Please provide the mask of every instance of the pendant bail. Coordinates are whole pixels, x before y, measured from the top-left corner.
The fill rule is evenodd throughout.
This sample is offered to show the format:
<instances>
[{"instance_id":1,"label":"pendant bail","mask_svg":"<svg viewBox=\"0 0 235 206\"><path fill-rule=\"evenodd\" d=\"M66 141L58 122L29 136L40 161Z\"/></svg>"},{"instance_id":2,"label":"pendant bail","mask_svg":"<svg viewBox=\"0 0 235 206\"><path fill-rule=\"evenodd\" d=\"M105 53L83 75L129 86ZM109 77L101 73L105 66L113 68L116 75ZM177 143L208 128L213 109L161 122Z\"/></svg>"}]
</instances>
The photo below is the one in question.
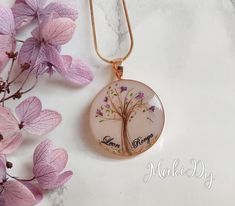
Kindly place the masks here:
<instances>
[{"instance_id":1,"label":"pendant bail","mask_svg":"<svg viewBox=\"0 0 235 206\"><path fill-rule=\"evenodd\" d=\"M112 64L113 71L115 75L118 80L122 79L123 73L123 59L116 59L111 62Z\"/></svg>"}]
</instances>

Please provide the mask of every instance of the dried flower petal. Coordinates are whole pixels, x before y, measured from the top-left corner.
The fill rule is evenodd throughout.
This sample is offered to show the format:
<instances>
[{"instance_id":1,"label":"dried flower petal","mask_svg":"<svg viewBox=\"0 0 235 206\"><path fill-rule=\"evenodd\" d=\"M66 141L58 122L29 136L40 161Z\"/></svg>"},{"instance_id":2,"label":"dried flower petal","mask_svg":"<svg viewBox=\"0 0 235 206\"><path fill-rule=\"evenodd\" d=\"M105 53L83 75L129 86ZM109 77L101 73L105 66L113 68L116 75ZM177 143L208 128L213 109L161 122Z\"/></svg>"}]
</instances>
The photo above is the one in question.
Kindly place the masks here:
<instances>
[{"instance_id":1,"label":"dried flower petal","mask_svg":"<svg viewBox=\"0 0 235 206\"><path fill-rule=\"evenodd\" d=\"M69 41L70 41L72 37L76 27L76 24L71 20L67 18L58 18L47 22L47 23L44 24L41 30L41 36L44 40L44 41L53 45L61 45L65 44Z\"/></svg>"},{"instance_id":2,"label":"dried flower petal","mask_svg":"<svg viewBox=\"0 0 235 206\"><path fill-rule=\"evenodd\" d=\"M42 109L42 105L40 100L37 97L33 96L28 98L19 104L16 108L16 112L18 119L19 117L20 122L22 122L26 124L28 124L40 115Z\"/></svg>"},{"instance_id":3,"label":"dried flower petal","mask_svg":"<svg viewBox=\"0 0 235 206\"><path fill-rule=\"evenodd\" d=\"M31 206L35 203L35 199L34 196L30 190L20 182L10 180L5 183L4 184L4 191L3 195L5 202L5 206Z\"/></svg>"},{"instance_id":4,"label":"dried flower petal","mask_svg":"<svg viewBox=\"0 0 235 206\"><path fill-rule=\"evenodd\" d=\"M78 12L73 6L66 2L67 3L61 2L53 2L51 3L43 9L42 14L44 15L41 17L45 18L51 15L52 13L53 17L54 18L58 18L62 17L69 18L75 21L78 17Z\"/></svg>"},{"instance_id":5,"label":"dried flower petal","mask_svg":"<svg viewBox=\"0 0 235 206\"><path fill-rule=\"evenodd\" d=\"M51 140L45 140L36 147L34 154L34 167L33 172L41 187L45 189L52 189L61 186L70 179L72 175L72 171L67 171L61 174L58 174L63 171L67 163L68 157L67 152L63 149L55 149L51 148L53 147ZM53 174L53 177L50 177L51 174Z\"/></svg>"},{"instance_id":6,"label":"dried flower petal","mask_svg":"<svg viewBox=\"0 0 235 206\"><path fill-rule=\"evenodd\" d=\"M82 86L80 85L85 85L89 83L93 80L93 75L89 66L80 60L78 59L73 59L70 67L67 67L61 74L65 79L74 84L77 85ZM66 61L70 61L68 58L68 56L64 56L64 58ZM69 63L66 63L66 65L69 65Z\"/></svg>"},{"instance_id":7,"label":"dried flower petal","mask_svg":"<svg viewBox=\"0 0 235 206\"><path fill-rule=\"evenodd\" d=\"M32 134L39 135L45 135L45 134L50 132L51 131L57 126L58 126L62 119L61 115L58 113L54 111L50 110L43 110L40 114L40 116L36 118L28 124L24 125L24 129L30 133Z\"/></svg>"},{"instance_id":8,"label":"dried flower petal","mask_svg":"<svg viewBox=\"0 0 235 206\"><path fill-rule=\"evenodd\" d=\"M16 150L21 145L22 141L22 137L21 133L16 133L8 137L2 138L4 139L0 141L0 154L4 154L5 155L10 154Z\"/></svg>"}]
</instances>

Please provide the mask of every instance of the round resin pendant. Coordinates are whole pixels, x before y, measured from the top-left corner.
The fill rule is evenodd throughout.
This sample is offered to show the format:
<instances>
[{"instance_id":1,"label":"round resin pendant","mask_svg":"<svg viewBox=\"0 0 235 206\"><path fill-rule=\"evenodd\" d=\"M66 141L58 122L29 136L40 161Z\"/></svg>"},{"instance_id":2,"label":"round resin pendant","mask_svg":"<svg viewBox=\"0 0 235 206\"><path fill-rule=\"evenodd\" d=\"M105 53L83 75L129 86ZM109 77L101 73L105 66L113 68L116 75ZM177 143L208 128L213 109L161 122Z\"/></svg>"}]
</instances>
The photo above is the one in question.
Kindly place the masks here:
<instances>
[{"instance_id":1,"label":"round resin pendant","mask_svg":"<svg viewBox=\"0 0 235 206\"><path fill-rule=\"evenodd\" d=\"M120 80L113 82L100 91L93 101L90 112L90 125L94 136L102 147L114 154L126 156L136 155L145 151L151 147L158 139L163 129L164 123L164 110L161 102L158 96L151 88L140 82L131 80Z\"/></svg>"}]
</instances>

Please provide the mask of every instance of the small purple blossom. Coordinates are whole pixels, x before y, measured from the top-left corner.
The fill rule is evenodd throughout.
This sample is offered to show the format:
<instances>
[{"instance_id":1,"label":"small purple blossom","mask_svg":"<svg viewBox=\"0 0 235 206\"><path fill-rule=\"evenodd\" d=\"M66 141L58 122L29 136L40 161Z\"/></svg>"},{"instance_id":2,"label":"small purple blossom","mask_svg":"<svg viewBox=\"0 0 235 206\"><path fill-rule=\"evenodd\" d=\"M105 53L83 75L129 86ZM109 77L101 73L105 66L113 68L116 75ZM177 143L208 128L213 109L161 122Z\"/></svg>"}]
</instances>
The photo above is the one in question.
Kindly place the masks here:
<instances>
[{"instance_id":1,"label":"small purple blossom","mask_svg":"<svg viewBox=\"0 0 235 206\"><path fill-rule=\"evenodd\" d=\"M156 108L155 106L152 106L148 109L153 112L154 112Z\"/></svg>"},{"instance_id":2,"label":"small purple blossom","mask_svg":"<svg viewBox=\"0 0 235 206\"><path fill-rule=\"evenodd\" d=\"M137 96L134 98L139 99L140 99L140 100L144 98L144 93L142 92L138 92Z\"/></svg>"},{"instance_id":3,"label":"small purple blossom","mask_svg":"<svg viewBox=\"0 0 235 206\"><path fill-rule=\"evenodd\" d=\"M96 114L98 116L103 116L103 114L100 109L97 109Z\"/></svg>"},{"instance_id":4,"label":"small purple blossom","mask_svg":"<svg viewBox=\"0 0 235 206\"><path fill-rule=\"evenodd\" d=\"M105 95L104 102L108 102L108 97L106 96Z\"/></svg>"},{"instance_id":5,"label":"small purple blossom","mask_svg":"<svg viewBox=\"0 0 235 206\"><path fill-rule=\"evenodd\" d=\"M121 92L127 91L127 87L123 86L120 87L120 92L123 93Z\"/></svg>"}]
</instances>

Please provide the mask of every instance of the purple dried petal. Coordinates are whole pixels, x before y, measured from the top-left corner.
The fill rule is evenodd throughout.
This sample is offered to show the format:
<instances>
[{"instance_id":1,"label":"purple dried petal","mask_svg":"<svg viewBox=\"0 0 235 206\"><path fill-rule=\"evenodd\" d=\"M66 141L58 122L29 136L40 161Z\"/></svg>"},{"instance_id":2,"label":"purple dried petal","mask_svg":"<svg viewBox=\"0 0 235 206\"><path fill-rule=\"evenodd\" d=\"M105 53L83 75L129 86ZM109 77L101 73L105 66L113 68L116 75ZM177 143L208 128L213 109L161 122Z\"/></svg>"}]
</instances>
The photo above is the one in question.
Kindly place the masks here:
<instances>
[{"instance_id":1,"label":"purple dried petal","mask_svg":"<svg viewBox=\"0 0 235 206\"><path fill-rule=\"evenodd\" d=\"M36 11L42 8L44 8L42 7L46 4L47 0L25 0L25 3L29 5L34 11Z\"/></svg>"},{"instance_id":2,"label":"purple dried petal","mask_svg":"<svg viewBox=\"0 0 235 206\"><path fill-rule=\"evenodd\" d=\"M71 179L71 178L73 174L73 172L71 171L67 171L58 176L57 180L56 181L53 186L53 188L57 188L62 186Z\"/></svg>"},{"instance_id":3,"label":"purple dried petal","mask_svg":"<svg viewBox=\"0 0 235 206\"><path fill-rule=\"evenodd\" d=\"M56 149L52 151L50 155L50 165L52 165L57 171L58 172L62 172L66 165L68 160L68 156L67 152L63 149Z\"/></svg>"},{"instance_id":4,"label":"purple dried petal","mask_svg":"<svg viewBox=\"0 0 235 206\"><path fill-rule=\"evenodd\" d=\"M52 166L48 164L44 163L40 163L40 164L35 165L33 169L34 176L35 176L38 182L43 189L49 189L53 188L54 185L57 179L58 174L55 168Z\"/></svg>"},{"instance_id":5,"label":"purple dried petal","mask_svg":"<svg viewBox=\"0 0 235 206\"><path fill-rule=\"evenodd\" d=\"M34 165L42 163L48 163L48 161L52 148L53 145L51 140L46 139L37 146L34 152L33 159L33 161Z\"/></svg>"},{"instance_id":6,"label":"purple dried petal","mask_svg":"<svg viewBox=\"0 0 235 206\"><path fill-rule=\"evenodd\" d=\"M142 92L138 92L137 97L136 95L136 99L140 99L140 100L144 98L144 93Z\"/></svg>"},{"instance_id":7,"label":"purple dried petal","mask_svg":"<svg viewBox=\"0 0 235 206\"><path fill-rule=\"evenodd\" d=\"M23 128L31 134L40 135L38 136L44 135L50 132L61 122L62 118L60 114L54 111L50 110L42 110L39 116L32 121L23 127Z\"/></svg>"},{"instance_id":8,"label":"purple dried petal","mask_svg":"<svg viewBox=\"0 0 235 206\"><path fill-rule=\"evenodd\" d=\"M148 109L153 112L154 112L156 108L155 106L152 106Z\"/></svg>"},{"instance_id":9,"label":"purple dried petal","mask_svg":"<svg viewBox=\"0 0 235 206\"><path fill-rule=\"evenodd\" d=\"M42 105L40 100L36 97L34 96L26 99L22 102L16 107L16 112L17 116L20 121L21 122L25 122L23 123L28 124L32 121L39 116L42 109Z\"/></svg>"},{"instance_id":10,"label":"purple dried petal","mask_svg":"<svg viewBox=\"0 0 235 206\"><path fill-rule=\"evenodd\" d=\"M63 45L70 41L72 37L76 27L76 25L71 19L65 18L59 18L49 21L42 26L41 31L41 38L43 38L45 42L49 43L53 45Z\"/></svg>"},{"instance_id":11,"label":"purple dried petal","mask_svg":"<svg viewBox=\"0 0 235 206\"><path fill-rule=\"evenodd\" d=\"M4 34L7 35L11 34L15 34L15 25L14 18L12 12L10 8L4 8L0 7L0 34Z\"/></svg>"},{"instance_id":12,"label":"purple dried petal","mask_svg":"<svg viewBox=\"0 0 235 206\"><path fill-rule=\"evenodd\" d=\"M13 6L12 11L14 16L16 27L16 29L18 29L25 25L26 25L32 21L36 17L35 15L35 11L30 7L27 4L23 3L17 3Z\"/></svg>"},{"instance_id":13,"label":"purple dried petal","mask_svg":"<svg viewBox=\"0 0 235 206\"><path fill-rule=\"evenodd\" d=\"M127 91L127 87L123 86L120 87L120 92L123 93L121 92Z\"/></svg>"},{"instance_id":14,"label":"purple dried petal","mask_svg":"<svg viewBox=\"0 0 235 206\"><path fill-rule=\"evenodd\" d=\"M108 102L108 98L107 95L104 99L104 102Z\"/></svg>"},{"instance_id":15,"label":"purple dried petal","mask_svg":"<svg viewBox=\"0 0 235 206\"><path fill-rule=\"evenodd\" d=\"M16 150L21 145L22 141L22 137L21 133L15 133L15 134L8 137L3 138L0 142L0 154L10 154Z\"/></svg>"},{"instance_id":16,"label":"purple dried petal","mask_svg":"<svg viewBox=\"0 0 235 206\"><path fill-rule=\"evenodd\" d=\"M30 206L34 204L36 200L35 199L33 193L24 185L18 181L16 181L8 180L8 181L4 183L4 191L3 196L5 201L5 205L8 206Z\"/></svg>"},{"instance_id":17,"label":"purple dried petal","mask_svg":"<svg viewBox=\"0 0 235 206\"><path fill-rule=\"evenodd\" d=\"M101 116L103 116L103 114L100 109L97 109L96 114L96 115Z\"/></svg>"},{"instance_id":18,"label":"purple dried petal","mask_svg":"<svg viewBox=\"0 0 235 206\"><path fill-rule=\"evenodd\" d=\"M67 69L64 70L61 74L64 78L75 85L76 85L80 86L85 85L89 83L93 80L93 75L89 66L83 62L79 59L73 59L70 67L68 67L69 65L70 64L66 63L65 68L67 64Z\"/></svg>"},{"instance_id":19,"label":"purple dried petal","mask_svg":"<svg viewBox=\"0 0 235 206\"><path fill-rule=\"evenodd\" d=\"M40 190L39 184L33 184L29 182L24 181L23 183L21 180L21 183L27 187L32 193L34 196L35 200L34 204L38 204L43 198L43 194L41 188Z\"/></svg>"},{"instance_id":20,"label":"purple dried petal","mask_svg":"<svg viewBox=\"0 0 235 206\"><path fill-rule=\"evenodd\" d=\"M53 15L53 18L58 18L63 17L72 19L74 21L76 20L78 16L78 12L74 7L74 6L67 3L57 2L53 2L46 6L43 10L42 12L43 18L47 18L48 16Z\"/></svg>"},{"instance_id":21,"label":"purple dried petal","mask_svg":"<svg viewBox=\"0 0 235 206\"><path fill-rule=\"evenodd\" d=\"M6 161L4 161L0 160L0 183L2 183L6 178Z\"/></svg>"}]
</instances>

